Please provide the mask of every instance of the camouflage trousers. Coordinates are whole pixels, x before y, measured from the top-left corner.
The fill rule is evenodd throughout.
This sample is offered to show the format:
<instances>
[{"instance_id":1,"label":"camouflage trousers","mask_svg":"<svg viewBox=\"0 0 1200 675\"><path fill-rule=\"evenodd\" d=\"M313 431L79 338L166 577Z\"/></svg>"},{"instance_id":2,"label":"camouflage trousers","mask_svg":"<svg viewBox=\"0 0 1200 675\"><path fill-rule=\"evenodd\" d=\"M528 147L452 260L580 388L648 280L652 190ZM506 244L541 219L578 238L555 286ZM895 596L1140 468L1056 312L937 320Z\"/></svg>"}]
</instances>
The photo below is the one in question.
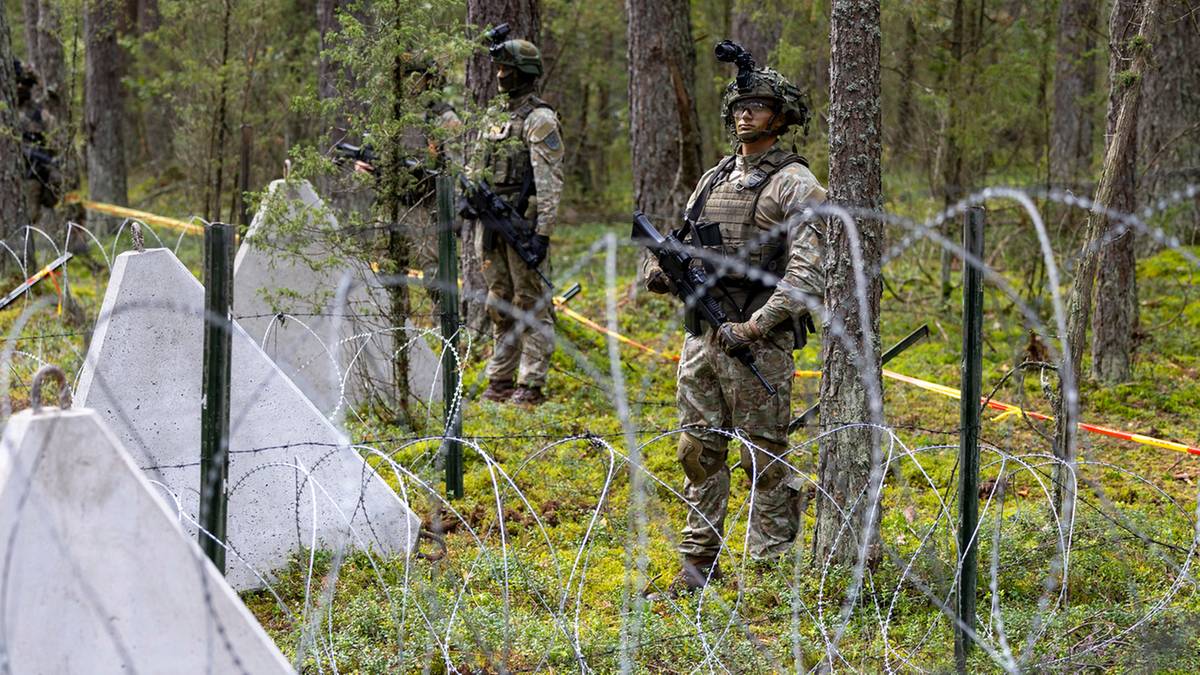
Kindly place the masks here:
<instances>
[{"instance_id":1,"label":"camouflage trousers","mask_svg":"<svg viewBox=\"0 0 1200 675\"><path fill-rule=\"evenodd\" d=\"M488 290L487 307L493 328L493 353L486 370L487 380L496 382L515 379L517 384L533 388L544 387L554 347L554 327L550 292L537 274L527 266L513 249L502 241L497 241L493 250L484 250L483 236L476 236L477 251L482 261L482 271ZM549 255L539 268L548 275L550 262Z\"/></svg>"},{"instance_id":2,"label":"camouflage trousers","mask_svg":"<svg viewBox=\"0 0 1200 675\"><path fill-rule=\"evenodd\" d=\"M752 497L749 516L748 553L755 559L775 558L789 551L799 528L801 478L782 458L787 454L787 428L790 418L790 397L794 370L792 333L778 329L752 346L758 370L778 391L772 398L746 366L720 349L714 331L707 329L702 336L687 336L682 350L677 377L677 401L680 425L689 429L680 435L678 457L685 473L684 496L689 508L679 550L686 558L714 559L721 550L730 488L730 472L727 462L729 436L708 429L735 430L753 445L740 443L741 467L752 480Z\"/></svg>"}]
</instances>

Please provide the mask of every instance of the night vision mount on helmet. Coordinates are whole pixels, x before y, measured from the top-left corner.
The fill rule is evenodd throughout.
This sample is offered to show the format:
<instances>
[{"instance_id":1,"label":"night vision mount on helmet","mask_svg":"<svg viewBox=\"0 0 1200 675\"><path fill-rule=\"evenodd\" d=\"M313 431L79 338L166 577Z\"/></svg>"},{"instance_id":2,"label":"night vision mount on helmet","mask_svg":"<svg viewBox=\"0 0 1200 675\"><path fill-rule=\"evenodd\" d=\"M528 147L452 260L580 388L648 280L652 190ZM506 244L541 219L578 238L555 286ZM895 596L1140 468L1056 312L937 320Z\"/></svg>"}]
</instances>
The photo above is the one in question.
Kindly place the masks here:
<instances>
[{"instance_id":1,"label":"night vision mount on helmet","mask_svg":"<svg viewBox=\"0 0 1200 675\"><path fill-rule=\"evenodd\" d=\"M719 61L733 63L739 68L736 78L726 86L722 101L722 118L727 130L733 135L735 127L733 112L734 103L747 99L767 99L775 101L777 106L776 114L783 116L783 126L780 133L792 126L806 127L810 117L806 95L775 70L767 67L757 68L751 53L740 45L730 40L723 40L716 45L715 54Z\"/></svg>"},{"instance_id":2,"label":"night vision mount on helmet","mask_svg":"<svg viewBox=\"0 0 1200 675\"><path fill-rule=\"evenodd\" d=\"M543 66L540 50L531 42L519 39L507 39L511 31L508 23L498 25L485 34L491 43L489 51L493 63L509 66L520 72L533 77L540 77L543 73Z\"/></svg>"}]
</instances>

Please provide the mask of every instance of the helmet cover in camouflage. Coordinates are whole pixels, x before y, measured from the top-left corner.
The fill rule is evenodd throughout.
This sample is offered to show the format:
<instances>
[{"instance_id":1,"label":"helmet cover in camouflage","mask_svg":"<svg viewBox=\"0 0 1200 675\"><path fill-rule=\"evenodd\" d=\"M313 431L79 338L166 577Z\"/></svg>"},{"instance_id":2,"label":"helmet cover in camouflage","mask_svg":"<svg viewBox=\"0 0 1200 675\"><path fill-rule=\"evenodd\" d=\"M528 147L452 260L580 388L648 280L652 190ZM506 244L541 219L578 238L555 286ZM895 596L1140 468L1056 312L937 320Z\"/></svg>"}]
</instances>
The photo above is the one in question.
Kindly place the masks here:
<instances>
[{"instance_id":1,"label":"helmet cover in camouflage","mask_svg":"<svg viewBox=\"0 0 1200 675\"><path fill-rule=\"evenodd\" d=\"M491 59L494 63L511 67L521 72L534 77L540 77L543 73L543 65L540 50L531 42L524 40L514 39L505 41L490 48Z\"/></svg>"},{"instance_id":2,"label":"helmet cover in camouflage","mask_svg":"<svg viewBox=\"0 0 1200 675\"><path fill-rule=\"evenodd\" d=\"M740 100L751 99L767 99L775 101L783 121L780 133L792 126L805 126L809 120L809 113L806 94L773 69L765 67L754 69L751 86L739 88L735 79L726 86L722 102L722 118L727 130L733 136L735 127L733 115L733 105Z\"/></svg>"}]
</instances>

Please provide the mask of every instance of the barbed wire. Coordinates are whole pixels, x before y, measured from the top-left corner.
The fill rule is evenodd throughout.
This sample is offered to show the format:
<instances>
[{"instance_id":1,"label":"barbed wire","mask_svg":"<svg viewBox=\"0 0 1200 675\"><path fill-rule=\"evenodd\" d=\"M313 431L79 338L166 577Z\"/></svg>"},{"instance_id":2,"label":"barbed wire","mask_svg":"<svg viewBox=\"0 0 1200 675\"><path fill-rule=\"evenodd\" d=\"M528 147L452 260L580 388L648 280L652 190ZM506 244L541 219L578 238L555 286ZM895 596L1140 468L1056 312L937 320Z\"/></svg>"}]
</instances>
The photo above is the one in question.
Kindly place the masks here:
<instances>
[{"instance_id":1,"label":"barbed wire","mask_svg":"<svg viewBox=\"0 0 1200 675\"><path fill-rule=\"evenodd\" d=\"M788 578L786 563L762 564L749 559L746 543L759 489L735 482L718 560L730 575L690 598L670 599L644 609L643 591L661 587L650 570L669 554L681 513L701 514L681 491L679 471L656 473L654 449L671 443L689 427L655 423L638 411L671 406L674 400L649 397L656 383L644 366L622 355L610 338L608 354L591 353L558 335L565 356L551 371L608 408L605 419L561 423L535 415L510 431L496 432L486 419L460 435L401 433L353 407L345 375L367 358L357 345L386 334L395 350L438 335L428 329L382 325L355 329L332 340L308 328L339 372L340 392L330 418L349 408L356 426L355 441L302 440L230 448L233 459L266 458L230 478L233 495L262 478L290 477L293 567L257 569L236 541L220 541L238 569L255 579L286 625L271 632L291 644L293 664L323 672L355 667L361 652L386 656L393 670L440 661L446 671L576 669L590 673L632 664L652 668L666 644L676 666L693 670L935 670L944 666L945 636L958 625L952 599L962 579L955 542L957 443L910 445L913 436L959 437L961 429L907 421L823 419L779 454L757 446L740 429L708 429L783 464L804 488L800 530ZM990 564L982 597L991 602L971 636L983 651L981 664L1013 671L1069 667L1083 657L1108 664L1136 632L1185 605L1175 600L1198 586L1191 569L1200 537L1200 519L1157 481L1117 464L1084 457L1067 462L1043 451L1044 438L1018 429L983 436L981 473L991 483L981 490L977 545ZM1106 635L1076 637L1060 623L1069 615L1068 590L1086 582L1077 570L1091 551L1101 551L1145 597L1136 610L1103 615L1111 625ZM447 544L447 556L435 564L372 547L385 523L366 506L369 477L385 478L402 502L422 512ZM831 495L797 463L811 460L828 438L866 428L883 439L874 468L879 478L856 495ZM867 543L861 523L850 517L862 502L881 512L878 565L869 564L861 550L850 570L804 551L809 504L830 509L844 539ZM966 264L980 266L1022 312L1027 325L1055 335L997 272L938 236L937 225L978 201L1012 196L1002 190L985 190L922 224L874 213L912 232L887 254L893 260L922 239L950 249ZM16 350L15 343L84 337L88 331L51 332L38 313L46 300L27 305L10 333L3 359L9 388L24 386L17 363L53 361L55 355ZM437 486L441 447L458 441L468 456L474 496L463 502L450 502ZM617 241L611 237L593 243L563 274L605 261L604 290L614 297ZM344 488L325 469L349 454L368 458L348 513L335 496ZM362 593L383 598L373 630L387 634L380 645L354 645ZM196 497L163 482L157 486L184 527L212 538L192 513ZM490 337L464 329L476 342L459 351L459 386L452 407L470 406L466 356ZM1173 202L1195 196L1192 188L1139 215L1109 214L1130 229L1155 237L1144 222ZM1165 506L1149 514L1108 495L1128 484ZM110 423L134 430L128 442L150 448L154 439L137 431L137 409L111 410ZM336 308L329 312L285 313L288 318L364 319L363 313ZM1053 365L1024 361L998 378L989 400L1017 373ZM149 474L197 467L190 462L138 463ZM827 339L848 340L836 316L822 314ZM1084 210L1093 205L1069 195L1046 193L1039 197ZM336 522L339 539L321 539L318 511ZM179 312L171 302L146 302L135 309ZM234 414L233 430L252 423L248 407ZM511 306L500 308L537 331L528 315ZM615 303L608 303L602 324L617 327ZM862 213L816 210L821 215L852 220ZM247 395L252 405L267 395L264 382ZM216 620L210 594L194 599ZM443 428L431 403L424 413L434 428ZM792 632L778 633L785 603ZM220 649L234 652L219 620ZM1072 496L1065 512L1054 495L1061 490ZM778 583L775 606L759 600ZM123 225L104 259L111 266ZM355 349L349 363L336 362L341 349ZM640 390L623 382L630 374L642 377ZM281 314L252 313L237 318L279 318ZM722 259L708 261L730 268L745 263ZM596 575L623 575L621 585ZM882 390L870 400L882 412ZM11 652L0 638L0 662Z\"/></svg>"}]
</instances>

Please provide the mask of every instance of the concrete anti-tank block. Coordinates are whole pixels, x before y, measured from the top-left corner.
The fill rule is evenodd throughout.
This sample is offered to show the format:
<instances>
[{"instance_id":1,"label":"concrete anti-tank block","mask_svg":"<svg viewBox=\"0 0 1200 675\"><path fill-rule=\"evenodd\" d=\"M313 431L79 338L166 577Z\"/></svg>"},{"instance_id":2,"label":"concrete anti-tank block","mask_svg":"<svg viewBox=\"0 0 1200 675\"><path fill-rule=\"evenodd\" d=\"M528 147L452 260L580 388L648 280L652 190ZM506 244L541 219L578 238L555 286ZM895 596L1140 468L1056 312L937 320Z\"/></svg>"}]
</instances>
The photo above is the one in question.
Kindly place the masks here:
<instances>
[{"instance_id":1,"label":"concrete anti-tank block","mask_svg":"<svg viewBox=\"0 0 1200 675\"><path fill-rule=\"evenodd\" d=\"M420 521L410 510L240 326L235 325L232 344L231 439L229 477L227 577L238 591L263 586L250 567L265 575L284 566L293 552L311 545L314 533L319 546L335 548L345 544L392 554L411 552L416 543ZM179 499L182 509L194 518L198 510L200 424L204 310L203 287L169 250L155 248L142 253L126 252L117 257L75 395L76 401L98 412L149 477L164 484Z\"/></svg>"},{"instance_id":2,"label":"concrete anti-tank block","mask_svg":"<svg viewBox=\"0 0 1200 675\"><path fill-rule=\"evenodd\" d=\"M407 347L410 363L408 382L413 395L425 403L440 399L442 388L438 357L410 322L401 330L392 331L386 310L390 302L386 291L366 264L341 261L322 242L323 234L337 230L338 222L307 181L272 181L235 258L234 314L238 321L321 411L331 417L341 406L362 404L371 391L389 401L394 400L392 351ZM336 302L335 293L345 278L352 282L345 303Z\"/></svg>"},{"instance_id":3,"label":"concrete anti-tank block","mask_svg":"<svg viewBox=\"0 0 1200 675\"><path fill-rule=\"evenodd\" d=\"M260 625L160 499L161 490L147 480L94 411L45 409L36 414L25 410L10 418L0 442L0 597L0 662L9 673L292 673L291 667Z\"/></svg>"}]
</instances>

